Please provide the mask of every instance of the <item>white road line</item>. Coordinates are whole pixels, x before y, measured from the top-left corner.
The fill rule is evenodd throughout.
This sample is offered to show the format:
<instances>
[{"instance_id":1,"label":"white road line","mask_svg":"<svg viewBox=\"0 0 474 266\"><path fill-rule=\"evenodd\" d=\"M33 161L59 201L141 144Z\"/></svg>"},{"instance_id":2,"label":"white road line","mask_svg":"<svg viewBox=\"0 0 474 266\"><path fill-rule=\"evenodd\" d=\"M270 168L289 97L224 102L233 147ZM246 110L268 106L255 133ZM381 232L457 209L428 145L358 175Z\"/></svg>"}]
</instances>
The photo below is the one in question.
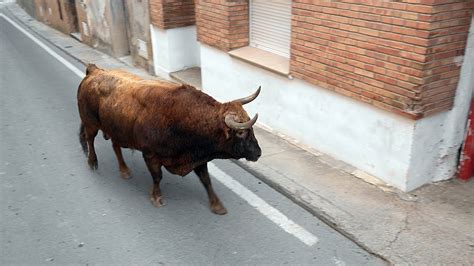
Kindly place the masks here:
<instances>
[{"instance_id":1,"label":"white road line","mask_svg":"<svg viewBox=\"0 0 474 266\"><path fill-rule=\"evenodd\" d=\"M230 189L273 222L279 226L285 231L299 239L308 246L312 246L318 242L318 238L288 218L278 210L267 203L262 199L248 189L230 176L225 173L212 163L209 163L209 171L215 178ZM50 54L55 58L62 63L78 76L82 78L86 75L80 70L34 36L20 26L15 22L3 14L0 14L1 16Z\"/></svg>"},{"instance_id":2,"label":"white road line","mask_svg":"<svg viewBox=\"0 0 474 266\"><path fill-rule=\"evenodd\" d=\"M5 15L4 14L0 14L0 16L6 20L16 28L23 33L41 47L47 52L67 67L74 73L81 78L85 76L84 72L80 70L72 64L62 57L49 47L42 42L37 38L15 22Z\"/></svg>"},{"instance_id":3,"label":"white road line","mask_svg":"<svg viewBox=\"0 0 474 266\"><path fill-rule=\"evenodd\" d=\"M318 242L318 238L291 220L275 208L270 205L237 181L218 168L215 164L209 163L208 165L209 171L212 176L230 189L265 216L284 230L297 238L307 245L312 246Z\"/></svg>"}]
</instances>

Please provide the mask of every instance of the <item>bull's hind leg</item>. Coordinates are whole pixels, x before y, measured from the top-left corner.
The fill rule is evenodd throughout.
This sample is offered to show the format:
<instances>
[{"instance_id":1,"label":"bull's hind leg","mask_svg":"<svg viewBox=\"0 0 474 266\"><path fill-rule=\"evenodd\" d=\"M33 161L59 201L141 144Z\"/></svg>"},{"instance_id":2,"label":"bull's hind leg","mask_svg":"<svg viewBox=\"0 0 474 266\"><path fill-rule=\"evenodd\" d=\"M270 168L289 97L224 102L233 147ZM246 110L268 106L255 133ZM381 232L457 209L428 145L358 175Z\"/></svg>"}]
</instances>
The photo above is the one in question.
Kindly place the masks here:
<instances>
[{"instance_id":1,"label":"bull's hind leg","mask_svg":"<svg viewBox=\"0 0 474 266\"><path fill-rule=\"evenodd\" d=\"M120 174L121 172L121 177L125 179L129 179L131 178L131 174L124 160L122 155L121 148L118 144L114 143L113 144L113 148L117 158L119 166Z\"/></svg>"},{"instance_id":2,"label":"bull's hind leg","mask_svg":"<svg viewBox=\"0 0 474 266\"><path fill-rule=\"evenodd\" d=\"M199 166L194 169L195 172L199 177L207 192L209 200L211 211L215 213L216 214L222 215L227 213L226 209L222 204L217 196L213 190L207 166L207 163L204 164Z\"/></svg>"},{"instance_id":3,"label":"bull's hind leg","mask_svg":"<svg viewBox=\"0 0 474 266\"><path fill-rule=\"evenodd\" d=\"M161 166L162 166L155 154L151 153L143 153L143 157L150 172L152 176L153 180L153 187L150 196L150 200L155 207L160 207L164 205L162 198L160 187L160 182L162 178L162 173Z\"/></svg>"},{"instance_id":4,"label":"bull's hind leg","mask_svg":"<svg viewBox=\"0 0 474 266\"><path fill-rule=\"evenodd\" d=\"M94 144L94 140L98 132L98 129L94 127L90 126L86 126L84 127L86 142L87 140L88 152L88 163L92 170L93 169L97 169L98 167L98 163L97 156L95 150Z\"/></svg>"}]
</instances>

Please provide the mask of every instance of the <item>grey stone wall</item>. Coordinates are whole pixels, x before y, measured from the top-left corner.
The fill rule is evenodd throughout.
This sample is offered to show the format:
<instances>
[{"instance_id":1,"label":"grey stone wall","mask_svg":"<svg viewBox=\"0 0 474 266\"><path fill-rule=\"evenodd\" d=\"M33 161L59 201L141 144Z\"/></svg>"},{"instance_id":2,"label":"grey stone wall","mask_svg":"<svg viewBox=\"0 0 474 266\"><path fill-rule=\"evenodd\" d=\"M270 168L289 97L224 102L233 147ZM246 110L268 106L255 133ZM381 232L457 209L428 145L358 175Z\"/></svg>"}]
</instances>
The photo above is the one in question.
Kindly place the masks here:
<instances>
[{"instance_id":1,"label":"grey stone wall","mask_svg":"<svg viewBox=\"0 0 474 266\"><path fill-rule=\"evenodd\" d=\"M81 32L81 37L84 43L96 48L116 57L121 57L130 54L128 40L124 2L119 0L103 0L99 1L93 0L76 0L76 7L79 20L79 24Z\"/></svg>"},{"instance_id":2,"label":"grey stone wall","mask_svg":"<svg viewBox=\"0 0 474 266\"><path fill-rule=\"evenodd\" d=\"M150 28L149 3L148 0L128 0L125 4L125 11L127 22L128 41L133 63L137 66L146 69L148 72L153 73L152 49L151 45Z\"/></svg>"}]
</instances>

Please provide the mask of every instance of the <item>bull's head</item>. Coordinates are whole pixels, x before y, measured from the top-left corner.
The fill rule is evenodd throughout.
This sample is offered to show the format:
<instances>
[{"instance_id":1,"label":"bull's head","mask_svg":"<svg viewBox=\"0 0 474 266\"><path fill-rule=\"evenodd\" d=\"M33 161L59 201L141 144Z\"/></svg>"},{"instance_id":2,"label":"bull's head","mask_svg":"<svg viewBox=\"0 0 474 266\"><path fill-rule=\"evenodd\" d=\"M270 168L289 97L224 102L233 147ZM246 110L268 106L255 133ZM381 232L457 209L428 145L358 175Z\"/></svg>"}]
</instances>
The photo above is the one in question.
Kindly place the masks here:
<instances>
[{"instance_id":1,"label":"bull's head","mask_svg":"<svg viewBox=\"0 0 474 266\"><path fill-rule=\"evenodd\" d=\"M225 118L227 142L231 147L228 147L233 158L239 159L240 157L250 161L257 161L261 155L261 149L255 136L252 126L256 123L258 117L257 113L251 120L243 108L244 105L254 100L260 94L260 86L255 93L247 97L239 99L226 103Z\"/></svg>"}]
</instances>

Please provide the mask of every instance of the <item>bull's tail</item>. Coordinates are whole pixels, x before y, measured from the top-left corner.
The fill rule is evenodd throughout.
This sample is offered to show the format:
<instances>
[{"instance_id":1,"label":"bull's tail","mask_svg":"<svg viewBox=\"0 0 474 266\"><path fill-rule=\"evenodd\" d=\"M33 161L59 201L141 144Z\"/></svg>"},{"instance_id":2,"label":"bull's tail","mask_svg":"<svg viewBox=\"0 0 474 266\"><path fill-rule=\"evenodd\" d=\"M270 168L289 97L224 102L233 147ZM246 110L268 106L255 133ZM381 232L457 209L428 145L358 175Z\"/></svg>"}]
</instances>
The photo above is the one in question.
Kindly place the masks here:
<instances>
[{"instance_id":1,"label":"bull's tail","mask_svg":"<svg viewBox=\"0 0 474 266\"><path fill-rule=\"evenodd\" d=\"M85 130L84 125L85 124L81 123L79 133L79 141L85 154L87 155L88 153L88 148L86 140Z\"/></svg>"}]
</instances>

